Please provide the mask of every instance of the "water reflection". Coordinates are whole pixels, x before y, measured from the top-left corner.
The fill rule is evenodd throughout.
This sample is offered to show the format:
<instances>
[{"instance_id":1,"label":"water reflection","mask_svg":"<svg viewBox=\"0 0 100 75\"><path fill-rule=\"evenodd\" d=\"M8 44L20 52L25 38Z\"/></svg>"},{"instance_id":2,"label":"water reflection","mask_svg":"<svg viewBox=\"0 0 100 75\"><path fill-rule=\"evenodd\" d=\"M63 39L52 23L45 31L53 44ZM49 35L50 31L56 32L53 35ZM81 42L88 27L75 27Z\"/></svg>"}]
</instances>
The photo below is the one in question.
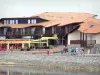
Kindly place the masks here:
<instances>
[{"instance_id":1,"label":"water reflection","mask_svg":"<svg viewBox=\"0 0 100 75\"><path fill-rule=\"evenodd\" d=\"M96 73L98 72L89 72L75 71L68 71L54 70L48 69L38 68L28 67L24 67L10 66L0 66L0 75L100 75L100 72Z\"/></svg>"}]
</instances>

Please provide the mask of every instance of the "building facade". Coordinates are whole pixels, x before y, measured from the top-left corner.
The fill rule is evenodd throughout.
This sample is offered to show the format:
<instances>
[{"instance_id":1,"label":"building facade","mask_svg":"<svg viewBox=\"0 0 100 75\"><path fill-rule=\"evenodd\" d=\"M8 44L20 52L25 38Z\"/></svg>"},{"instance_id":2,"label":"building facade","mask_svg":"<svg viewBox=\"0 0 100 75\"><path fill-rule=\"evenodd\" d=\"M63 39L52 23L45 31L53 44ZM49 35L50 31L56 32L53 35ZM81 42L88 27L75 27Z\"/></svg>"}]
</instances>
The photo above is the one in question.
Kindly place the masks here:
<instances>
[{"instance_id":1,"label":"building facade","mask_svg":"<svg viewBox=\"0 0 100 75\"><path fill-rule=\"evenodd\" d=\"M64 13L58 12L46 12L39 15L36 15L29 17L11 18L1 18L0 21L0 37L1 41L6 41L5 42L4 44L6 44L7 48L7 49L11 49L10 48L9 44L10 45L12 46L12 44L17 45L17 47L21 45L21 47L24 47L25 43L26 42L27 42L29 47L31 46L30 41L32 39L40 39L42 37L50 37L57 36L59 40L56 43L60 45L67 45L65 46L72 44L80 44L81 46L85 46L86 42L88 39L87 40L87 35L82 32L80 31L82 30L77 30L80 28L81 24L85 22L88 18L92 18L96 15L85 13L74 13L62 12ZM56 42L51 40L49 41L48 42L52 45ZM21 39L27 39L25 40L24 40L21 44ZM9 40L14 40L9 42L8 42ZM13 42L16 40L18 42ZM2 44L4 42L0 43ZM7 41L7 45L6 43ZM39 45L41 45L40 43ZM15 44L16 43L18 44Z\"/></svg>"}]
</instances>

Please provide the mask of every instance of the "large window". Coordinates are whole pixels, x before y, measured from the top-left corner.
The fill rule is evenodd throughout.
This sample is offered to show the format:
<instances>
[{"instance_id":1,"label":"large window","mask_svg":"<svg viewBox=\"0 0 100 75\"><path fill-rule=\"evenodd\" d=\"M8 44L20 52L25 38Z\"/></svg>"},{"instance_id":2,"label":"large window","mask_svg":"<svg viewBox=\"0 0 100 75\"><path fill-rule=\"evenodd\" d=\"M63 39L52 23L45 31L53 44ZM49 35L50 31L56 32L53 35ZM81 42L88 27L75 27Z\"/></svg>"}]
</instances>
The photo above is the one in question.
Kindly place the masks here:
<instances>
[{"instance_id":1,"label":"large window","mask_svg":"<svg viewBox=\"0 0 100 75\"><path fill-rule=\"evenodd\" d=\"M4 20L4 24L18 24L18 20Z\"/></svg>"},{"instance_id":2,"label":"large window","mask_svg":"<svg viewBox=\"0 0 100 75\"><path fill-rule=\"evenodd\" d=\"M34 24L36 24L36 19L31 19L31 23Z\"/></svg>"}]
</instances>

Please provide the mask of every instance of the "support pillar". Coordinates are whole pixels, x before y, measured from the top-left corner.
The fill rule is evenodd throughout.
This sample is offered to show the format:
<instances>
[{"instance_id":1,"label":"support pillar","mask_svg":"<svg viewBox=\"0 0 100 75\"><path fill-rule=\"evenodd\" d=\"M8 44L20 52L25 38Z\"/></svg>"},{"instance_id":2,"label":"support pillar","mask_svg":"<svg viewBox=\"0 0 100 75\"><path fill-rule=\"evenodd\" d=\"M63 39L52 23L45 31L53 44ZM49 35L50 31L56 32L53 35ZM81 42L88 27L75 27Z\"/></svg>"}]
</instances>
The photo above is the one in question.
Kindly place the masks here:
<instances>
[{"instance_id":1,"label":"support pillar","mask_svg":"<svg viewBox=\"0 0 100 75\"><path fill-rule=\"evenodd\" d=\"M30 48L30 43L28 44L29 46L28 47Z\"/></svg>"},{"instance_id":2,"label":"support pillar","mask_svg":"<svg viewBox=\"0 0 100 75\"><path fill-rule=\"evenodd\" d=\"M9 51L9 42L7 45L7 51Z\"/></svg>"},{"instance_id":3,"label":"support pillar","mask_svg":"<svg viewBox=\"0 0 100 75\"><path fill-rule=\"evenodd\" d=\"M86 45L85 45L87 48L87 33L86 36Z\"/></svg>"},{"instance_id":4,"label":"support pillar","mask_svg":"<svg viewBox=\"0 0 100 75\"><path fill-rule=\"evenodd\" d=\"M82 33L80 31L80 47L82 47Z\"/></svg>"},{"instance_id":5,"label":"support pillar","mask_svg":"<svg viewBox=\"0 0 100 75\"><path fill-rule=\"evenodd\" d=\"M83 35L83 48L85 46L84 37L84 32Z\"/></svg>"},{"instance_id":6,"label":"support pillar","mask_svg":"<svg viewBox=\"0 0 100 75\"><path fill-rule=\"evenodd\" d=\"M9 69L7 72L7 75L10 75Z\"/></svg>"},{"instance_id":7,"label":"support pillar","mask_svg":"<svg viewBox=\"0 0 100 75\"><path fill-rule=\"evenodd\" d=\"M24 43L22 43L22 47L24 50Z\"/></svg>"},{"instance_id":8,"label":"support pillar","mask_svg":"<svg viewBox=\"0 0 100 75\"><path fill-rule=\"evenodd\" d=\"M43 34L45 34L45 27L43 27Z\"/></svg>"},{"instance_id":9,"label":"support pillar","mask_svg":"<svg viewBox=\"0 0 100 75\"><path fill-rule=\"evenodd\" d=\"M48 42L49 42L47 39L47 45L48 47Z\"/></svg>"}]
</instances>

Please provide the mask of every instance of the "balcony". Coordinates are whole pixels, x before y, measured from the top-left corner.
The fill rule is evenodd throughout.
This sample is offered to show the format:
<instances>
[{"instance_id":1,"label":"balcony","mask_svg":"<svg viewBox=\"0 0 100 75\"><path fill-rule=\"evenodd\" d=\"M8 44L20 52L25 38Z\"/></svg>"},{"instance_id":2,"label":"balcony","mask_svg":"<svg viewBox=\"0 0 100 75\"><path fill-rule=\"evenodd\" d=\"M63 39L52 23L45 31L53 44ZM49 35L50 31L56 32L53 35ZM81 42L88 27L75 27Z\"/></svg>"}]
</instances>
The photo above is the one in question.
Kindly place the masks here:
<instances>
[{"instance_id":1,"label":"balcony","mask_svg":"<svg viewBox=\"0 0 100 75\"><path fill-rule=\"evenodd\" d=\"M87 40L87 47L90 46L94 46L96 44L96 40Z\"/></svg>"}]
</instances>

